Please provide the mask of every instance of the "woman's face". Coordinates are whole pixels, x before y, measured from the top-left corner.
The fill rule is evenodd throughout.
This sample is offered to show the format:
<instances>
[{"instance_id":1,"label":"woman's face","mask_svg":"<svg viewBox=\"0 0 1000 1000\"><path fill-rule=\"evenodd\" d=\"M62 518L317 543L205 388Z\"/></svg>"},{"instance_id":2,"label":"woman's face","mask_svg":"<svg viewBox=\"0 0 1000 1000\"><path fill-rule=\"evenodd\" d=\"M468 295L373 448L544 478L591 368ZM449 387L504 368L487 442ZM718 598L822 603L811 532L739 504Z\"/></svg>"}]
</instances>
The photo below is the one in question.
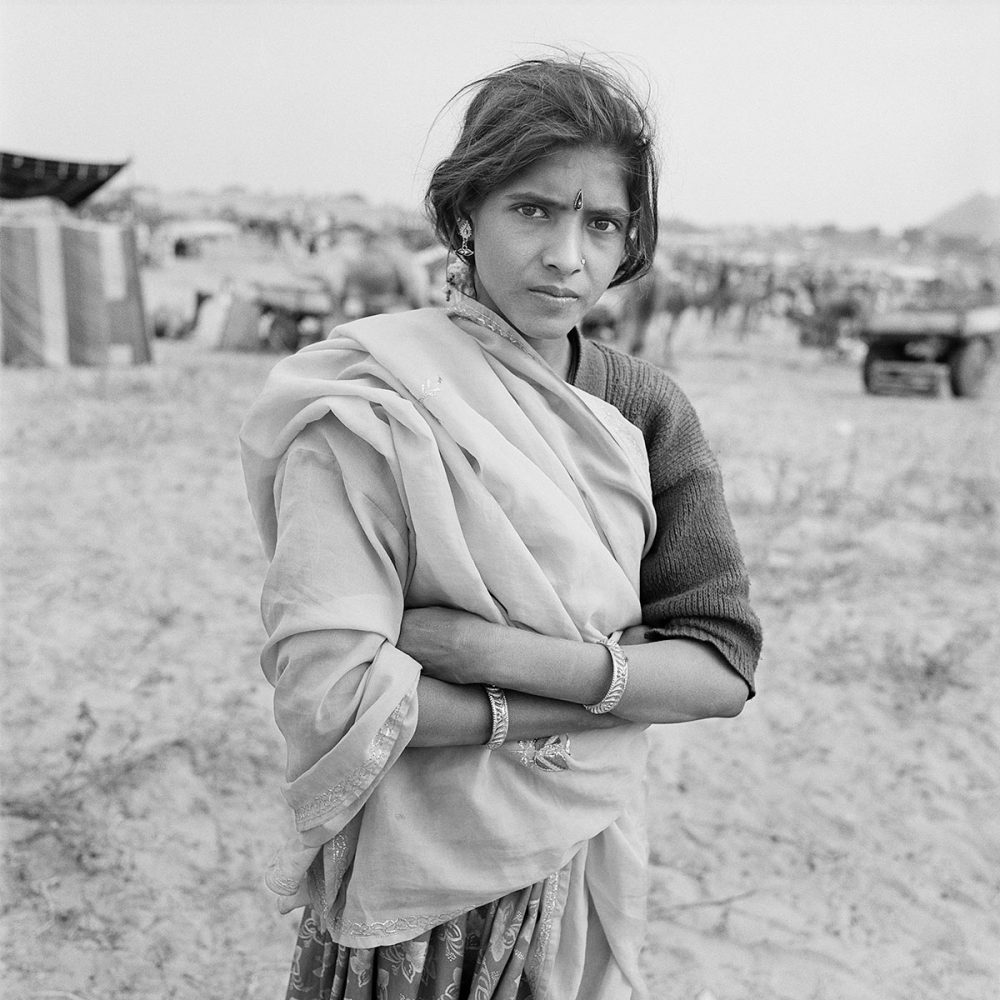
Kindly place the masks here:
<instances>
[{"instance_id":1,"label":"woman's face","mask_svg":"<svg viewBox=\"0 0 1000 1000\"><path fill-rule=\"evenodd\" d=\"M589 147L568 147L552 154L490 193L470 215L473 228L477 298L515 327L557 370L568 361L567 335L608 287L622 260L629 218L627 191L621 159L611 150Z\"/></svg>"}]
</instances>

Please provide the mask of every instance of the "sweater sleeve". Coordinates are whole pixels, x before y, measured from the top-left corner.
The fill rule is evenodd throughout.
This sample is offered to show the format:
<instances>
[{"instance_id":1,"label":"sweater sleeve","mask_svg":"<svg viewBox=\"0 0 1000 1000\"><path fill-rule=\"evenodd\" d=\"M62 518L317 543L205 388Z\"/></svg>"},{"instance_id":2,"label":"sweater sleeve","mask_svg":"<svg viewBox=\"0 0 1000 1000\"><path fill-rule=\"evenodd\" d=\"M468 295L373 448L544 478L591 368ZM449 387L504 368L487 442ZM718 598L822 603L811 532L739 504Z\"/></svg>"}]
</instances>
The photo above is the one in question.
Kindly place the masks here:
<instances>
[{"instance_id":1,"label":"sweater sleeve","mask_svg":"<svg viewBox=\"0 0 1000 1000\"><path fill-rule=\"evenodd\" d=\"M707 442L694 409L682 391L662 370L605 348L608 368L606 398L643 432L650 461L650 473L657 528L653 543L641 565L640 594L648 638L686 637L710 643L743 678L754 696L754 675L762 644L761 625L749 602L749 578L724 497L721 472Z\"/></svg>"}]
</instances>

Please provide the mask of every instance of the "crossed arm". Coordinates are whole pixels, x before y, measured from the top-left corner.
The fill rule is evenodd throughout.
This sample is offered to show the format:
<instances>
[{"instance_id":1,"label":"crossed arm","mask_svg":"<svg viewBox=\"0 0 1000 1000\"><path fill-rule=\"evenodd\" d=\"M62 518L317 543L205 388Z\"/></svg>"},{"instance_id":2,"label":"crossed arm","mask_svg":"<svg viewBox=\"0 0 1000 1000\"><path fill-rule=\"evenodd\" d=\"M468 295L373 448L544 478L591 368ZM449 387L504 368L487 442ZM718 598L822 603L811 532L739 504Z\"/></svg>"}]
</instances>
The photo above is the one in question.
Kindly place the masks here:
<instances>
[{"instance_id":1,"label":"crossed arm","mask_svg":"<svg viewBox=\"0 0 1000 1000\"><path fill-rule=\"evenodd\" d=\"M485 744L491 730L491 716L483 684L494 684L506 690L510 716L509 740L617 726L625 722L668 723L738 715L747 697L748 685L711 643L680 637L647 642L642 625L628 630L622 639L630 660L629 683L615 712L597 716L581 706L602 700L611 681L611 658L604 645L551 637L486 621L471 613L441 607L404 610L403 577L408 553L406 536L395 527L404 517L391 506L395 495L387 484L380 504L347 488L349 480L323 449L306 437L291 451L274 490L280 498L279 533L261 605L269 635L261 665L276 687L275 710L280 727L289 731L289 774L300 776L327 751L357 709L365 689L364 669L372 654L367 638L397 635L393 620L402 622L395 645L422 666L417 689L418 715L410 746L452 746ZM324 634L342 637L341 647L325 650L313 640ZM338 531L329 531L330 510L338 512Z\"/></svg>"},{"instance_id":2,"label":"crossed arm","mask_svg":"<svg viewBox=\"0 0 1000 1000\"><path fill-rule=\"evenodd\" d=\"M613 727L624 722L673 723L739 715L748 696L747 685L710 644L682 638L645 642L643 626L628 629L621 639L629 658L629 684L615 712L597 716L582 707L602 700L612 678L609 652L603 645L555 638L488 622L467 612L444 608L411 609L404 614L398 647L418 661L424 669L418 687L419 716L412 746L483 744L490 735L492 717L481 685L494 684L506 690L510 714L509 739L533 738L561 732Z\"/></svg>"}]
</instances>

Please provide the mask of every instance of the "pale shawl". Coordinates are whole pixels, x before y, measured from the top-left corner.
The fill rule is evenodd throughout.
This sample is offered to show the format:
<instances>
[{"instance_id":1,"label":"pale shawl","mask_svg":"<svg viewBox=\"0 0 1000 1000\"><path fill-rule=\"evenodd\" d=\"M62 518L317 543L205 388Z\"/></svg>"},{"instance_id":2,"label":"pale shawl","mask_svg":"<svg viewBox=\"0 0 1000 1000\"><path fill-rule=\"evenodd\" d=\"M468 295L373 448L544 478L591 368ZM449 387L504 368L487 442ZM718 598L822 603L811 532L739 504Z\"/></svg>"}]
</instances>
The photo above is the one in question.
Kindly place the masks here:
<instances>
[{"instance_id":1,"label":"pale shawl","mask_svg":"<svg viewBox=\"0 0 1000 1000\"><path fill-rule=\"evenodd\" d=\"M642 436L609 405L568 386L502 319L464 299L450 310L430 309L359 320L275 366L241 433L247 490L270 564L261 601L268 636L261 663L275 690L275 713L289 748L287 796L300 834L273 868L269 886L300 904L307 899L303 874L321 846L323 865L312 865L311 899L337 941L360 948L394 943L521 887L549 878L545 918L530 975L539 996L570 996L579 988L589 923L600 920L608 950L605 985L594 996L627 997L641 991L637 957L644 929L645 847L640 821L647 742L641 725L574 734L557 770L533 766L525 746L405 749L416 725L418 664L394 647L404 607L450 606L549 635L591 642L640 621L639 563L655 526Z\"/></svg>"}]
</instances>

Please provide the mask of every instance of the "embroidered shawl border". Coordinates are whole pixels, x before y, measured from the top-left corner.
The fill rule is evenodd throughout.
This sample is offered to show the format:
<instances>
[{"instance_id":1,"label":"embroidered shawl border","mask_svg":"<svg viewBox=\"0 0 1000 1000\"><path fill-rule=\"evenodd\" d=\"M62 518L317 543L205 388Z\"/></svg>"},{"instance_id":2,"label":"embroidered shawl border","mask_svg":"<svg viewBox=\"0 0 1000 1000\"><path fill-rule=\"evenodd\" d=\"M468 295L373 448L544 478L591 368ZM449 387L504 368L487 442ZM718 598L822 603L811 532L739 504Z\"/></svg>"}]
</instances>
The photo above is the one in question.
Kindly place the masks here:
<instances>
[{"instance_id":1,"label":"embroidered shawl border","mask_svg":"<svg viewBox=\"0 0 1000 1000\"><path fill-rule=\"evenodd\" d=\"M440 914L398 918L370 923L344 920L342 914L328 918L328 925L332 931L345 932L353 936L376 936L396 933L402 930L411 931L416 935L455 919L468 911L463 909ZM536 936L529 954L529 962L532 975L537 977L543 971L560 892L560 880L564 873L568 876L568 866L560 871L553 873L546 878L542 896L542 904Z\"/></svg>"},{"instance_id":2,"label":"embroidered shawl border","mask_svg":"<svg viewBox=\"0 0 1000 1000\"><path fill-rule=\"evenodd\" d=\"M464 907L453 911L435 915L422 915L411 917L403 917L369 923L344 920L342 914L329 918L329 925L332 930L343 932L355 936L379 936L393 934L403 931L412 931L415 936L439 925L451 921L468 911Z\"/></svg>"},{"instance_id":3,"label":"embroidered shawl border","mask_svg":"<svg viewBox=\"0 0 1000 1000\"><path fill-rule=\"evenodd\" d=\"M315 864L308 870L308 882L311 905L314 913L318 919L321 930L326 931L330 922L329 911L332 904L330 896L335 900L349 865L347 837L342 833L337 835L323 847L323 864L318 870Z\"/></svg>"},{"instance_id":4,"label":"embroidered shawl border","mask_svg":"<svg viewBox=\"0 0 1000 1000\"><path fill-rule=\"evenodd\" d=\"M405 712L405 697L382 726L371 742L367 759L357 769L331 788L320 793L294 810L296 829L307 830L321 822L323 818L340 807L349 799L356 798L370 786L371 780L379 774L384 767L400 731L400 720Z\"/></svg>"},{"instance_id":5,"label":"embroidered shawl border","mask_svg":"<svg viewBox=\"0 0 1000 1000\"><path fill-rule=\"evenodd\" d=\"M568 882L570 865L568 864L559 871L553 873L547 877L542 896L542 904L537 932L537 937L529 951L527 968L528 980L536 990L540 990L542 977L545 968L552 928L561 893L561 880L566 879Z\"/></svg>"},{"instance_id":6,"label":"embroidered shawl border","mask_svg":"<svg viewBox=\"0 0 1000 1000\"><path fill-rule=\"evenodd\" d=\"M448 315L460 317L484 327L510 343L524 353L533 357L534 353L529 347L516 333L512 328L500 322L498 318L489 313L476 302L474 306L463 297L459 301L450 303L447 308Z\"/></svg>"}]
</instances>

